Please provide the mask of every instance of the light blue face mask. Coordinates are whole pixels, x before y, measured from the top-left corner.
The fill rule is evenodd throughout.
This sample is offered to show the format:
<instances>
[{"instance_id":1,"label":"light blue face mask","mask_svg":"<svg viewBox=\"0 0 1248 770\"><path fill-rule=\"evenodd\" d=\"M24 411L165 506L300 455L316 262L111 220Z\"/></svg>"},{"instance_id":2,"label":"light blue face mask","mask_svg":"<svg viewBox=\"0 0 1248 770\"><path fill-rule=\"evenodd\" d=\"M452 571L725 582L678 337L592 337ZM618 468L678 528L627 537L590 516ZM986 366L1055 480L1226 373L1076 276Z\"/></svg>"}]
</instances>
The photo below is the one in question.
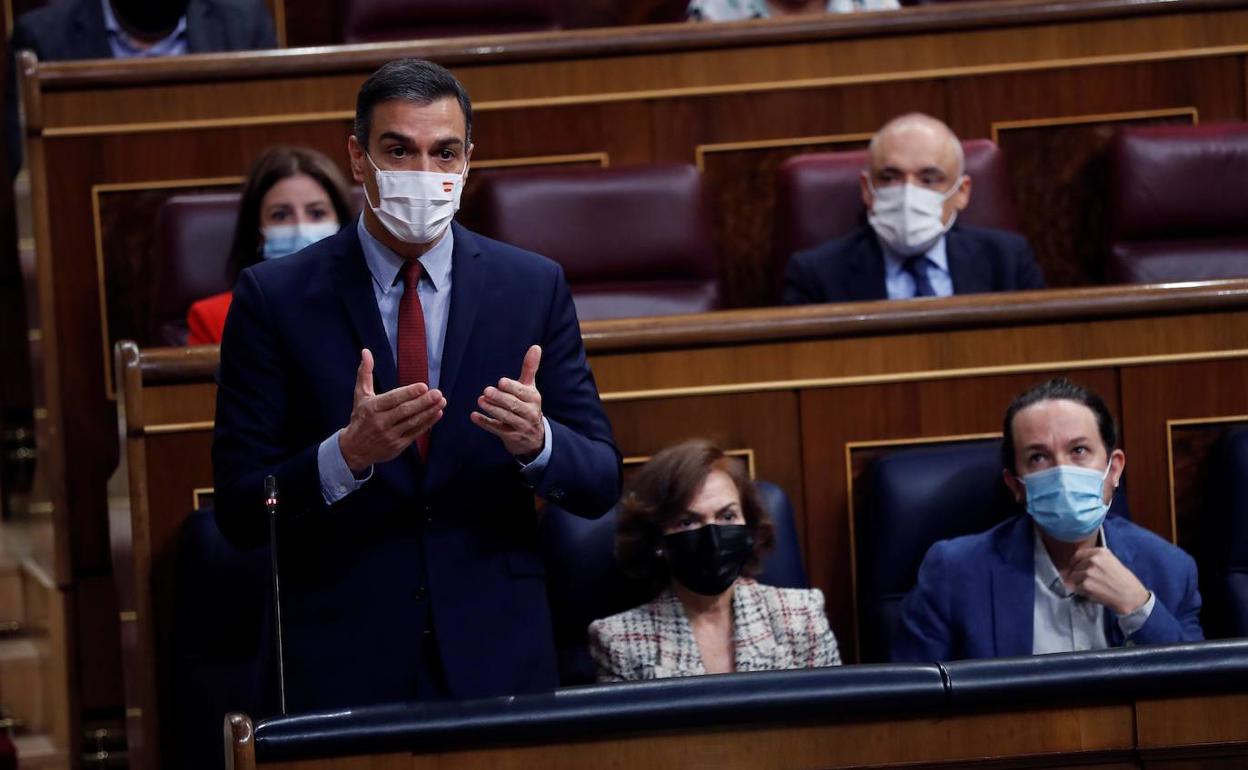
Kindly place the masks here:
<instances>
[{"instance_id":1,"label":"light blue face mask","mask_svg":"<svg viewBox=\"0 0 1248 770\"><path fill-rule=\"evenodd\" d=\"M1096 532L1103 522L1108 512L1108 506L1103 499L1103 484L1108 475L1110 466L1102 473L1093 470L1071 465L1060 465L1020 477L1026 489L1026 509L1037 525L1048 535L1063 542L1077 542Z\"/></svg>"},{"instance_id":2,"label":"light blue face mask","mask_svg":"<svg viewBox=\"0 0 1248 770\"><path fill-rule=\"evenodd\" d=\"M292 225L272 225L262 228L263 241L262 256L264 260L275 259L289 255L338 232L339 226L335 221Z\"/></svg>"}]
</instances>

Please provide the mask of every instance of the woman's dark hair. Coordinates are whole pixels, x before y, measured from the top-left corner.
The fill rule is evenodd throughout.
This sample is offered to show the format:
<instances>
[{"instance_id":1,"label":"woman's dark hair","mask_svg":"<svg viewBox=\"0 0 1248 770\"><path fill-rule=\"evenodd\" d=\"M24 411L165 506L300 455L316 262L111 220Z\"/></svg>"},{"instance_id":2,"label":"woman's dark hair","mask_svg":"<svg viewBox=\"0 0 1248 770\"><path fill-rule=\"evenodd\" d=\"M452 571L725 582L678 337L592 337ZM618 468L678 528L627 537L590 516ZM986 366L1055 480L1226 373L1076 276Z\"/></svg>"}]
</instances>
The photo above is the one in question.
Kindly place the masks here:
<instances>
[{"instance_id":1,"label":"woman's dark hair","mask_svg":"<svg viewBox=\"0 0 1248 770\"><path fill-rule=\"evenodd\" d=\"M1108 454L1116 448L1117 432L1113 416L1101 398L1092 391L1065 378L1054 378L1032 387L1015 398L1008 407L1004 418L1002 443L1001 448L1003 467L1011 473L1017 473L1013 431L1013 421L1018 412L1039 402L1051 400L1067 400L1083 405L1091 410L1097 422L1099 433Z\"/></svg>"},{"instance_id":2,"label":"woman's dark hair","mask_svg":"<svg viewBox=\"0 0 1248 770\"><path fill-rule=\"evenodd\" d=\"M695 439L662 450L646 463L628 486L622 498L617 516L616 556L626 574L648 582L653 591L669 586L671 578L666 560L659 552L665 526L684 514L712 470L721 470L728 474L737 489L746 525L754 537L754 551L742 572L748 577L757 573L762 557L774 544L773 525L741 463L728 456L709 440Z\"/></svg>"},{"instance_id":3,"label":"woman's dark hair","mask_svg":"<svg viewBox=\"0 0 1248 770\"><path fill-rule=\"evenodd\" d=\"M381 103L394 100L408 101L420 105L427 105L442 98L453 97L458 101L465 120L465 142L471 145L472 129L472 106L467 92L455 76L442 66L422 59L409 58L389 62L373 73L361 87L357 95L356 113L353 132L361 147L368 149L374 107Z\"/></svg>"},{"instance_id":4,"label":"woman's dark hair","mask_svg":"<svg viewBox=\"0 0 1248 770\"><path fill-rule=\"evenodd\" d=\"M255 160L242 189L239 208L227 268L228 280L232 286L242 270L260 261L262 241L260 229L262 200L272 187L282 180L300 174L305 174L317 181L325 191L334 209L340 226L344 226L353 219L353 211L346 181L337 166L325 155L309 148L278 146L266 150Z\"/></svg>"}]
</instances>

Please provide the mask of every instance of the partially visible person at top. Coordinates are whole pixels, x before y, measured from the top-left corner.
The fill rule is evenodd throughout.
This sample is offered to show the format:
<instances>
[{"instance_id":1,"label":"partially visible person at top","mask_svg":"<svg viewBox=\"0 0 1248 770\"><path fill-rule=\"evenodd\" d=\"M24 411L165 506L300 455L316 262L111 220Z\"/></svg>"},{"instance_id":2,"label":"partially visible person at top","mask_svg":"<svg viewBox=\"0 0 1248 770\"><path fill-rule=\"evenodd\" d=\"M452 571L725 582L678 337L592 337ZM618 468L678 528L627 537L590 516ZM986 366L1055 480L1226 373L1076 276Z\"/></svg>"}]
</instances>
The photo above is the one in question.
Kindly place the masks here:
<instances>
[{"instance_id":1,"label":"partially visible person at top","mask_svg":"<svg viewBox=\"0 0 1248 770\"><path fill-rule=\"evenodd\" d=\"M21 150L16 79L18 50L31 50L41 62L92 59L121 59L277 48L274 24L264 0L57 0L52 0L17 17L10 40L11 69L6 94L6 131L12 175L21 167Z\"/></svg>"},{"instance_id":2,"label":"partially visible person at top","mask_svg":"<svg viewBox=\"0 0 1248 770\"><path fill-rule=\"evenodd\" d=\"M306 148L279 146L267 150L257 158L244 185L226 273L231 287L243 269L262 261L284 257L335 233L354 216L345 179L334 163L322 153ZM231 290L195 302L188 311L188 345L219 344L233 294Z\"/></svg>"},{"instance_id":3,"label":"partially visible person at top","mask_svg":"<svg viewBox=\"0 0 1248 770\"><path fill-rule=\"evenodd\" d=\"M687 11L687 18L694 21L733 21L788 16L827 13L847 13L859 11L891 10L901 8L899 0L690 0Z\"/></svg>"}]
</instances>

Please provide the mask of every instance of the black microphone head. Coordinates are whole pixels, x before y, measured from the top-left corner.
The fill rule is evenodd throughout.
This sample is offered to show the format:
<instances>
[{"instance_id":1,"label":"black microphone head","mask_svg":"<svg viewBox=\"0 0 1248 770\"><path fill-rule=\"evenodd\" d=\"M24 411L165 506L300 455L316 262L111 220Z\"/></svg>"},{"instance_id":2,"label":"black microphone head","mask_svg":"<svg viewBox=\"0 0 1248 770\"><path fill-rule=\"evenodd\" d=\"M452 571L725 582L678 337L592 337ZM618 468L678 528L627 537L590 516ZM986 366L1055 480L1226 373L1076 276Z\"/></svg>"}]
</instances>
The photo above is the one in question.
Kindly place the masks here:
<instances>
[{"instance_id":1,"label":"black microphone head","mask_svg":"<svg viewBox=\"0 0 1248 770\"><path fill-rule=\"evenodd\" d=\"M265 479L265 492L266 498L274 498L277 494L277 478L273 475L268 475Z\"/></svg>"}]
</instances>

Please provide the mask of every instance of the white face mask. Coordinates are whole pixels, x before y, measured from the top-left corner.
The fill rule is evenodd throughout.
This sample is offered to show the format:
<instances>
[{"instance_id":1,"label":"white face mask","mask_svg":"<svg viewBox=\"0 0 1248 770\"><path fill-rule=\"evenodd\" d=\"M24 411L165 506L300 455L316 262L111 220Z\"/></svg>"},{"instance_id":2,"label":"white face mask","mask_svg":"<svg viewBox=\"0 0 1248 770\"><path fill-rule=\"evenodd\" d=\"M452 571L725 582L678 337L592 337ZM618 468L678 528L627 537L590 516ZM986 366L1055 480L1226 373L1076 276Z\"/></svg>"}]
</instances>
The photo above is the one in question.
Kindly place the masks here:
<instances>
[{"instance_id":1,"label":"white face mask","mask_svg":"<svg viewBox=\"0 0 1248 770\"><path fill-rule=\"evenodd\" d=\"M949 190L943 193L908 183L887 186L877 190L868 176L868 186L874 198L873 206L868 215L868 221L878 236L893 252L906 257L926 252L948 231L956 219L956 211L947 224L941 222L944 203L960 189L963 176L959 178Z\"/></svg>"},{"instance_id":2,"label":"white face mask","mask_svg":"<svg viewBox=\"0 0 1248 770\"><path fill-rule=\"evenodd\" d=\"M400 241L413 244L425 244L436 240L448 226L458 209L467 167L460 174L417 171L392 171L379 169L369 155L365 153L375 172L379 201L375 204L369 197L365 186L366 201L384 227Z\"/></svg>"}]
</instances>

